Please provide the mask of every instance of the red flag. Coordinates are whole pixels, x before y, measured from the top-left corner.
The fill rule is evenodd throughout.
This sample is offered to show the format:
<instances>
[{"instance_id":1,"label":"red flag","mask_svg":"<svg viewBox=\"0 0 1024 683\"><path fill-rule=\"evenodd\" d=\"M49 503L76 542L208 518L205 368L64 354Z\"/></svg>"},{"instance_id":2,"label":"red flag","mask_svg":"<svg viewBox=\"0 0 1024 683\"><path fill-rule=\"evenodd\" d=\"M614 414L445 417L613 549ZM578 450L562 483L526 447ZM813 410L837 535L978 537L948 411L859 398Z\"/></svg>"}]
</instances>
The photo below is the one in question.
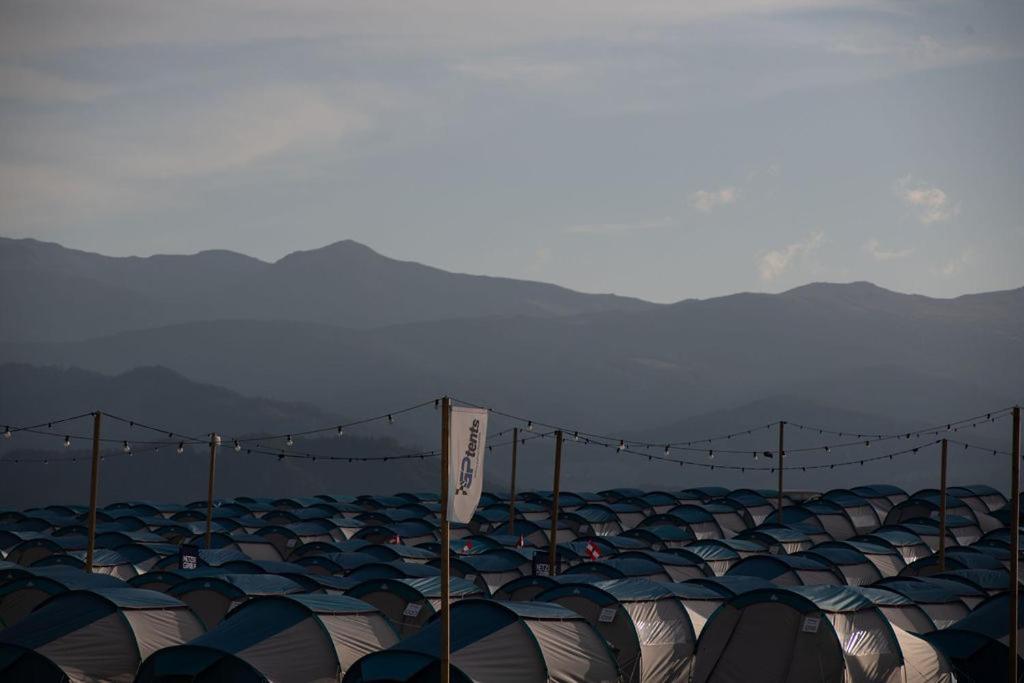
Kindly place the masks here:
<instances>
[{"instance_id":1,"label":"red flag","mask_svg":"<svg viewBox=\"0 0 1024 683\"><path fill-rule=\"evenodd\" d=\"M585 552L587 556L591 561L595 561L600 558L601 555L600 548L591 540L587 542L585 548Z\"/></svg>"},{"instance_id":2,"label":"red flag","mask_svg":"<svg viewBox=\"0 0 1024 683\"><path fill-rule=\"evenodd\" d=\"M390 540L389 538L388 544L401 544L402 542L400 536L396 533Z\"/></svg>"},{"instance_id":3,"label":"red flag","mask_svg":"<svg viewBox=\"0 0 1024 683\"><path fill-rule=\"evenodd\" d=\"M521 548L525 547L525 539L523 535L522 536L521 534L516 543L516 548Z\"/></svg>"},{"instance_id":4,"label":"red flag","mask_svg":"<svg viewBox=\"0 0 1024 683\"><path fill-rule=\"evenodd\" d=\"M467 540L464 545L461 552L463 554L468 554L472 551L473 545L471 540Z\"/></svg>"}]
</instances>

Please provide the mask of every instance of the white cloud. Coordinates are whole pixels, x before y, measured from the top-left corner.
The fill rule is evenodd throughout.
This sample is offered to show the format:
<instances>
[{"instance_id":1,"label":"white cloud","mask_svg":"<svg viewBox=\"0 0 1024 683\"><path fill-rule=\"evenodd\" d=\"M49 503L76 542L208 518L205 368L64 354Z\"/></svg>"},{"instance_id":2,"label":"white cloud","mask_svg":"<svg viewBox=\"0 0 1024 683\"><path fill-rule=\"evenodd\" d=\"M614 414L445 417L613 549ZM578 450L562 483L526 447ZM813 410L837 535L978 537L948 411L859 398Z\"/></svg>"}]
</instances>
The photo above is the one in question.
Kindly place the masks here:
<instances>
[{"instance_id":1,"label":"white cloud","mask_svg":"<svg viewBox=\"0 0 1024 683\"><path fill-rule=\"evenodd\" d=\"M915 179L909 174L897 180L895 188L897 196L910 208L921 223L928 224L950 220L955 215L959 213L959 204L954 204L946 192L939 188Z\"/></svg>"},{"instance_id":2,"label":"white cloud","mask_svg":"<svg viewBox=\"0 0 1024 683\"><path fill-rule=\"evenodd\" d=\"M546 265L550 262L553 256L552 250L546 246L539 246L534 252L528 267L528 272L535 274L543 270Z\"/></svg>"},{"instance_id":3,"label":"white cloud","mask_svg":"<svg viewBox=\"0 0 1024 683\"><path fill-rule=\"evenodd\" d=\"M564 229L565 233L579 235L605 235L664 228L670 226L673 222L671 218L666 217L655 221L632 223L617 223L585 224L570 226Z\"/></svg>"},{"instance_id":4,"label":"white cloud","mask_svg":"<svg viewBox=\"0 0 1024 683\"><path fill-rule=\"evenodd\" d=\"M579 75L583 71L580 66L565 62L551 62L531 61L514 58L502 58L483 61L459 63L451 68L455 72L485 81L521 85L531 87L548 87L561 84Z\"/></svg>"},{"instance_id":5,"label":"white cloud","mask_svg":"<svg viewBox=\"0 0 1024 683\"><path fill-rule=\"evenodd\" d=\"M974 248L968 247L960 253L939 266L937 269L938 274L945 278L951 278L958 275L971 265L974 259Z\"/></svg>"},{"instance_id":6,"label":"white cloud","mask_svg":"<svg viewBox=\"0 0 1024 683\"><path fill-rule=\"evenodd\" d=\"M734 187L724 187L717 190L699 190L691 195L690 200L691 206L704 213L709 213L719 207L732 204L737 200L738 190Z\"/></svg>"},{"instance_id":7,"label":"white cloud","mask_svg":"<svg viewBox=\"0 0 1024 683\"><path fill-rule=\"evenodd\" d=\"M765 281L770 281L776 279L787 271L797 262L818 249L824 242L824 233L820 231L810 234L805 240L763 253L759 258L758 266L761 279Z\"/></svg>"},{"instance_id":8,"label":"white cloud","mask_svg":"<svg viewBox=\"0 0 1024 683\"><path fill-rule=\"evenodd\" d=\"M0 99L10 99L46 103L85 103L94 101L110 93L112 89L108 86L77 81L73 81L36 69L12 65L0 65Z\"/></svg>"},{"instance_id":9,"label":"white cloud","mask_svg":"<svg viewBox=\"0 0 1024 683\"><path fill-rule=\"evenodd\" d=\"M863 247L866 252L871 255L874 260L881 262L902 259L909 256L914 252L914 248L908 248L900 250L891 250L883 249L880 243L877 239L872 238L865 243Z\"/></svg>"}]
</instances>

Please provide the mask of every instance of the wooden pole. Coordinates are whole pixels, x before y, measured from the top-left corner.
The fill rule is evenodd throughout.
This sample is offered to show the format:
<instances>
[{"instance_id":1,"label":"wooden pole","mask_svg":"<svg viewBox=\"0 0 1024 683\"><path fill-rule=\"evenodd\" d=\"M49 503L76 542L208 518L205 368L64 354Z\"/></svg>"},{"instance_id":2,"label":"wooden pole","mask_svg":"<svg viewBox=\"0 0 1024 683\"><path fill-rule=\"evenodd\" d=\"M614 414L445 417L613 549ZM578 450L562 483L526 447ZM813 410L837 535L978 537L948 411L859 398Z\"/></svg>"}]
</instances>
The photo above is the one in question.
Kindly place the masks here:
<instances>
[{"instance_id":1,"label":"wooden pole","mask_svg":"<svg viewBox=\"0 0 1024 683\"><path fill-rule=\"evenodd\" d=\"M510 490L509 515L509 532L514 535L516 512L515 506L516 498L517 462L518 436L518 427L513 427L512 455L511 479Z\"/></svg>"},{"instance_id":2,"label":"wooden pole","mask_svg":"<svg viewBox=\"0 0 1024 683\"><path fill-rule=\"evenodd\" d=\"M947 470L948 440L944 438L941 443L941 463L940 486L940 527L939 550L939 571L944 572L946 568L946 529L947 503L946 499L947 493Z\"/></svg>"},{"instance_id":3,"label":"wooden pole","mask_svg":"<svg viewBox=\"0 0 1024 683\"><path fill-rule=\"evenodd\" d=\"M90 503L88 521L88 534L85 571L91 573L93 569L93 565L95 545L98 485L100 452L100 443L101 411L95 411L94 418L92 444L92 456L90 490Z\"/></svg>"},{"instance_id":4,"label":"wooden pole","mask_svg":"<svg viewBox=\"0 0 1024 683\"><path fill-rule=\"evenodd\" d=\"M208 486L208 499L205 540L207 550L211 547L213 500L215 482L216 460L217 447L220 442L220 437L215 433L211 434Z\"/></svg>"},{"instance_id":5,"label":"wooden pole","mask_svg":"<svg viewBox=\"0 0 1024 683\"><path fill-rule=\"evenodd\" d=\"M450 532L448 519L450 440L451 401L446 396L442 400L441 459L441 504L440 508L441 536L441 580L442 588L441 611L441 674L440 683L449 683L450 679Z\"/></svg>"},{"instance_id":6,"label":"wooden pole","mask_svg":"<svg viewBox=\"0 0 1024 683\"><path fill-rule=\"evenodd\" d=\"M1017 683L1018 659L1018 625L1019 575L1020 487L1021 431L1019 406L1014 406L1012 413L1012 441L1011 456L1012 460L1011 506L1010 550L1011 554L1010 577L1010 617L1008 650L1009 648L1009 682Z\"/></svg>"},{"instance_id":7,"label":"wooden pole","mask_svg":"<svg viewBox=\"0 0 1024 683\"><path fill-rule=\"evenodd\" d=\"M562 431L558 429L555 433L556 445L555 450L555 459L551 519L551 527L549 549L549 576L556 576L557 560L557 542L561 464L562 450Z\"/></svg>"},{"instance_id":8,"label":"wooden pole","mask_svg":"<svg viewBox=\"0 0 1024 683\"><path fill-rule=\"evenodd\" d=\"M785 421L780 421L778 425L779 440L778 451L778 483L777 506L777 516L779 524L783 523L782 513L783 501L783 480L784 458L784 429Z\"/></svg>"}]
</instances>

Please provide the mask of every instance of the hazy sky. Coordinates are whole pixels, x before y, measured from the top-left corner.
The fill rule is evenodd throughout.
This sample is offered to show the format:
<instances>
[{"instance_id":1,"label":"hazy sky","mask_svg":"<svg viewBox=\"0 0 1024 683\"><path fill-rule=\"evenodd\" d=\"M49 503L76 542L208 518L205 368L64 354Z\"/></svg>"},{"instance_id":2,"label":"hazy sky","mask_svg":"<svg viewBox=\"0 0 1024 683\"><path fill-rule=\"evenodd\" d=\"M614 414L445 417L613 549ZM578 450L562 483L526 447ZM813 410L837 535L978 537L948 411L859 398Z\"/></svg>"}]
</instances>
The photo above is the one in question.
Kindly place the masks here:
<instances>
[{"instance_id":1,"label":"hazy sky","mask_svg":"<svg viewBox=\"0 0 1024 683\"><path fill-rule=\"evenodd\" d=\"M1024 285L1024 3L945 0L894 2L807 0L444 2L226 0L202 2L0 0L0 235L45 239L117 256L227 248L267 259L351 237L391 256L460 271L539 279L587 291L610 291L664 301L750 290L777 291L813 280L870 280L895 289L941 296Z\"/></svg>"}]
</instances>

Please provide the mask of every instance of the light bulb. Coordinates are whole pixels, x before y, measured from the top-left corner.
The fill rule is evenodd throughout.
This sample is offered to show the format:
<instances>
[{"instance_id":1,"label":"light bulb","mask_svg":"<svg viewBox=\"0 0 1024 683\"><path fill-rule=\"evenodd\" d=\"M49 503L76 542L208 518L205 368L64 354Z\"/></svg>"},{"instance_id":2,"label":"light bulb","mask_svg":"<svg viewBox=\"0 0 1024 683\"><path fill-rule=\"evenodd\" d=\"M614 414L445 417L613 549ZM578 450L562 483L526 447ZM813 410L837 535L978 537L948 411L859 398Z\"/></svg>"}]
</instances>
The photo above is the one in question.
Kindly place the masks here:
<instances>
[{"instance_id":1,"label":"light bulb","mask_svg":"<svg viewBox=\"0 0 1024 683\"><path fill-rule=\"evenodd\" d=\"M387 417L388 423L390 425L394 423L394 419L392 415L390 413Z\"/></svg>"},{"instance_id":2,"label":"light bulb","mask_svg":"<svg viewBox=\"0 0 1024 683\"><path fill-rule=\"evenodd\" d=\"M709 458L714 458L714 452L713 450L709 450L708 453Z\"/></svg>"},{"instance_id":3,"label":"light bulb","mask_svg":"<svg viewBox=\"0 0 1024 683\"><path fill-rule=\"evenodd\" d=\"M128 442L124 440L123 445L123 452L127 454L131 454L131 448Z\"/></svg>"},{"instance_id":4,"label":"light bulb","mask_svg":"<svg viewBox=\"0 0 1024 683\"><path fill-rule=\"evenodd\" d=\"M179 443L176 450L179 455L183 453L184 447L183 442L179 442Z\"/></svg>"},{"instance_id":5,"label":"light bulb","mask_svg":"<svg viewBox=\"0 0 1024 683\"><path fill-rule=\"evenodd\" d=\"M12 433L11 428L8 426L6 426L3 435L5 439L9 439L12 437Z\"/></svg>"},{"instance_id":6,"label":"light bulb","mask_svg":"<svg viewBox=\"0 0 1024 683\"><path fill-rule=\"evenodd\" d=\"M532 431L533 427L533 425L532 421L528 421L526 429L528 430L526 431Z\"/></svg>"},{"instance_id":7,"label":"light bulb","mask_svg":"<svg viewBox=\"0 0 1024 683\"><path fill-rule=\"evenodd\" d=\"M239 452L241 451L241 447L240 443L236 440L235 442L234 440L234 448L235 452Z\"/></svg>"},{"instance_id":8,"label":"light bulb","mask_svg":"<svg viewBox=\"0 0 1024 683\"><path fill-rule=\"evenodd\" d=\"M665 454L666 456L670 455L670 447L671 446L667 445L665 447Z\"/></svg>"},{"instance_id":9,"label":"light bulb","mask_svg":"<svg viewBox=\"0 0 1024 683\"><path fill-rule=\"evenodd\" d=\"M339 438L343 436L344 432L343 427L338 425L337 430L337 434Z\"/></svg>"},{"instance_id":10,"label":"light bulb","mask_svg":"<svg viewBox=\"0 0 1024 683\"><path fill-rule=\"evenodd\" d=\"M286 441L286 445L290 447L294 445L294 441L290 435L288 435Z\"/></svg>"},{"instance_id":11,"label":"light bulb","mask_svg":"<svg viewBox=\"0 0 1024 683\"><path fill-rule=\"evenodd\" d=\"M68 449L71 445L71 440L69 436L65 436L64 443L64 447Z\"/></svg>"}]
</instances>

